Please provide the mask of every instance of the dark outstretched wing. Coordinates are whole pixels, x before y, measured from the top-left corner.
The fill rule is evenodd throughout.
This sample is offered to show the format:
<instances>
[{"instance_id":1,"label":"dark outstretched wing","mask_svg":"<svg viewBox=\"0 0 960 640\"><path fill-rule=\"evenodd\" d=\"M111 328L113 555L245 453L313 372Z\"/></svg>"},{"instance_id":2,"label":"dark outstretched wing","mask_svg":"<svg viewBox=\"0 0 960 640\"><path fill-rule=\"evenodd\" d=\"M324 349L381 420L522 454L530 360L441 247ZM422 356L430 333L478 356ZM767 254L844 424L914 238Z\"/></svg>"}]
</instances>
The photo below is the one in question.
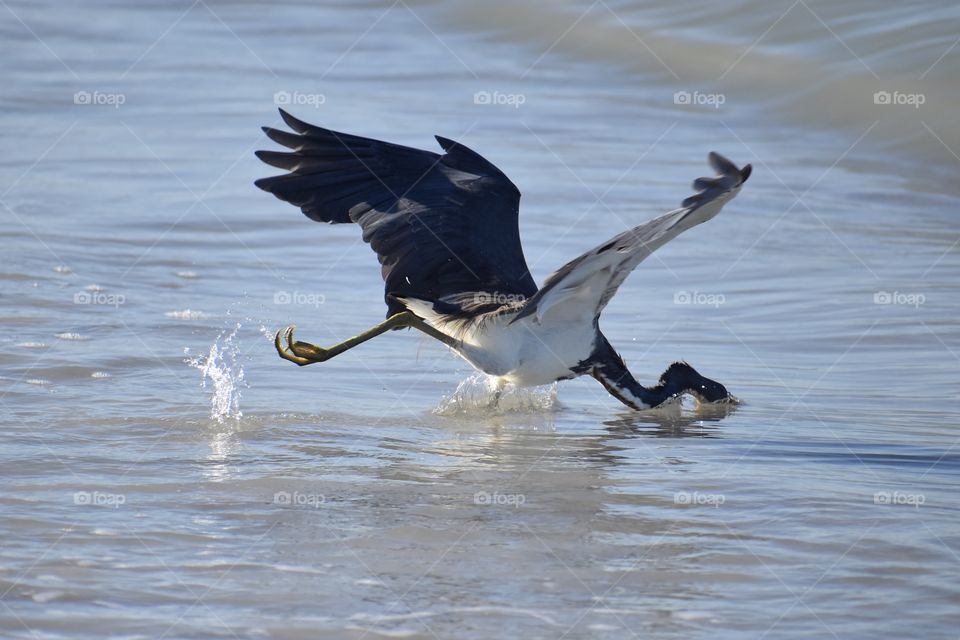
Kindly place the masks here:
<instances>
[{"instance_id":1,"label":"dark outstretched wing","mask_svg":"<svg viewBox=\"0 0 960 640\"><path fill-rule=\"evenodd\" d=\"M334 223L359 223L364 237L378 255L385 284L388 315L405 309L392 295L434 300L465 292L485 292L531 296L538 290L524 259L518 228L519 190L497 167L460 143L437 136L444 155L338 132L307 124L280 110L281 116L294 133L264 127L267 136L293 152L257 151L257 156L269 165L288 170L288 174L256 180L257 186L298 207L312 220Z\"/></svg>"},{"instance_id":2,"label":"dark outstretched wing","mask_svg":"<svg viewBox=\"0 0 960 640\"><path fill-rule=\"evenodd\" d=\"M714 217L729 200L735 197L751 172L751 165L746 165L742 170L718 153L710 152L708 160L719 176L694 180L693 187L699 192L683 201L682 207L624 232L573 260L548 277L543 286L534 297L530 298L513 322L533 315L538 322L554 314L586 320L595 318L603 309L629 274L651 253L681 233Z\"/></svg>"}]
</instances>

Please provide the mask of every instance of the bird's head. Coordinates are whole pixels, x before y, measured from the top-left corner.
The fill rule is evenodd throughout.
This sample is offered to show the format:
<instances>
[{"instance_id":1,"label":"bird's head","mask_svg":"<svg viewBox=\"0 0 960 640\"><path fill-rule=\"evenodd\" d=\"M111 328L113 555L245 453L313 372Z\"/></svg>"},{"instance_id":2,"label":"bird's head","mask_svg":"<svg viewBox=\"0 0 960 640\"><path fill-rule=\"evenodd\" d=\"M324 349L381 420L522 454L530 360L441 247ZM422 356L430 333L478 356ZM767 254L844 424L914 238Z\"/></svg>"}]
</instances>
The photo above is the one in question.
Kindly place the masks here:
<instances>
[{"instance_id":1,"label":"bird's head","mask_svg":"<svg viewBox=\"0 0 960 640\"><path fill-rule=\"evenodd\" d=\"M701 402L730 402L735 401L733 396L729 393L724 385L701 375L691 366L684 362L674 362L661 376L659 384L671 397L685 392L694 396Z\"/></svg>"}]
</instances>

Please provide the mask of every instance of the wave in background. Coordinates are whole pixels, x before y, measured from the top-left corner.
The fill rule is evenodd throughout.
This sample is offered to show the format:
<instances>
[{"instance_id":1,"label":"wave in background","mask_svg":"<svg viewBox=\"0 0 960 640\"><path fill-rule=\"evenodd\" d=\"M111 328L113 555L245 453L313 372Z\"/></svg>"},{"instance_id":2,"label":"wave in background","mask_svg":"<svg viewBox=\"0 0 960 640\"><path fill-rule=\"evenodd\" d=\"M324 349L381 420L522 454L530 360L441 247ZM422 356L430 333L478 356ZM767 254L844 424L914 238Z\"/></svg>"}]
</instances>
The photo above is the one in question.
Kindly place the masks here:
<instances>
[{"instance_id":1,"label":"wave in background","mask_svg":"<svg viewBox=\"0 0 960 640\"><path fill-rule=\"evenodd\" d=\"M686 92L695 107L721 118L772 118L796 127L841 128L862 136L862 152L851 155L864 169L880 164L919 183L910 186L954 192L960 135L957 126L960 11L954 3L884 6L868 1L826 2L789 1L773 3L760 1L659 3L584 0L575 2L494 0L490 2L439 5L440 13L462 29L483 32L496 39L522 43L547 55L564 55L575 61L614 65L611 76L630 70L644 83L636 92L638 100L662 102L664 108L673 108L675 92ZM663 86L663 94L649 90L652 82ZM536 61L522 75L537 73ZM723 102L719 107L708 97L718 95Z\"/></svg>"}]
</instances>

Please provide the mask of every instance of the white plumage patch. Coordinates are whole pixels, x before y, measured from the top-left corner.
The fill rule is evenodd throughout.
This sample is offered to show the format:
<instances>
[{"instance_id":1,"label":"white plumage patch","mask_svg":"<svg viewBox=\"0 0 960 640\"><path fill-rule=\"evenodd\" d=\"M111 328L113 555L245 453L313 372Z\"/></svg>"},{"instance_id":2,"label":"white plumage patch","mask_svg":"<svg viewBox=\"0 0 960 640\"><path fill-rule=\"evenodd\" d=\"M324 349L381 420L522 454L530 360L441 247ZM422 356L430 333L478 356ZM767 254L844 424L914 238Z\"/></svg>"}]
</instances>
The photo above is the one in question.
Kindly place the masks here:
<instances>
[{"instance_id":1,"label":"white plumage patch","mask_svg":"<svg viewBox=\"0 0 960 640\"><path fill-rule=\"evenodd\" d=\"M398 298L408 309L440 331L461 341L453 350L480 371L519 386L538 386L571 376L571 370L592 354L596 333L591 322L558 322L554 317L539 323L531 316L511 325L517 312L493 313L471 318L454 318L435 311L432 302L410 298Z\"/></svg>"},{"instance_id":2,"label":"white plumage patch","mask_svg":"<svg viewBox=\"0 0 960 640\"><path fill-rule=\"evenodd\" d=\"M449 320L448 316L438 313L434 311L432 302L415 298L411 298L396 296L396 299L400 301L409 310L419 317L426 321L437 329L446 333L442 327Z\"/></svg>"}]
</instances>

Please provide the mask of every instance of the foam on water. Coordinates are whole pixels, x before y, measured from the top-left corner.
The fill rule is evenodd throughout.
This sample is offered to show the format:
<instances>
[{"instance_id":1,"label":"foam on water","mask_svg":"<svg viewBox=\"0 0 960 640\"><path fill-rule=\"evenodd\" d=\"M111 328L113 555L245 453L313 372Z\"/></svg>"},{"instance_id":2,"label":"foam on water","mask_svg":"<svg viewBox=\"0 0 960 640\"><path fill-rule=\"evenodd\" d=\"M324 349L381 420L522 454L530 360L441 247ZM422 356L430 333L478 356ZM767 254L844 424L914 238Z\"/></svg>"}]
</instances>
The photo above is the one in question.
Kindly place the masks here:
<instances>
[{"instance_id":1,"label":"foam on water","mask_svg":"<svg viewBox=\"0 0 960 640\"><path fill-rule=\"evenodd\" d=\"M197 310L186 309L182 310L172 311L164 313L165 317L177 319L188 320L206 319L212 317L212 314Z\"/></svg>"},{"instance_id":2,"label":"foam on water","mask_svg":"<svg viewBox=\"0 0 960 640\"><path fill-rule=\"evenodd\" d=\"M440 416L486 416L513 413L535 413L553 409L557 403L557 384L530 388L519 388L513 385L506 385L497 399L495 379L487 375L478 373L462 381L451 395L443 399L433 413Z\"/></svg>"},{"instance_id":3,"label":"foam on water","mask_svg":"<svg viewBox=\"0 0 960 640\"><path fill-rule=\"evenodd\" d=\"M209 384L212 391L210 417L220 423L228 419L238 420L243 416L240 407L241 389L246 386L243 368L239 361L240 351L238 333L242 325L238 322L229 333L225 331L220 333L205 356L189 357L184 361L189 365L199 370L202 375L201 388L207 389Z\"/></svg>"},{"instance_id":4,"label":"foam on water","mask_svg":"<svg viewBox=\"0 0 960 640\"><path fill-rule=\"evenodd\" d=\"M55 334L55 338L56 337L61 340L76 341L84 341L89 339L89 338L78 333L72 332L66 332L62 333Z\"/></svg>"}]
</instances>

